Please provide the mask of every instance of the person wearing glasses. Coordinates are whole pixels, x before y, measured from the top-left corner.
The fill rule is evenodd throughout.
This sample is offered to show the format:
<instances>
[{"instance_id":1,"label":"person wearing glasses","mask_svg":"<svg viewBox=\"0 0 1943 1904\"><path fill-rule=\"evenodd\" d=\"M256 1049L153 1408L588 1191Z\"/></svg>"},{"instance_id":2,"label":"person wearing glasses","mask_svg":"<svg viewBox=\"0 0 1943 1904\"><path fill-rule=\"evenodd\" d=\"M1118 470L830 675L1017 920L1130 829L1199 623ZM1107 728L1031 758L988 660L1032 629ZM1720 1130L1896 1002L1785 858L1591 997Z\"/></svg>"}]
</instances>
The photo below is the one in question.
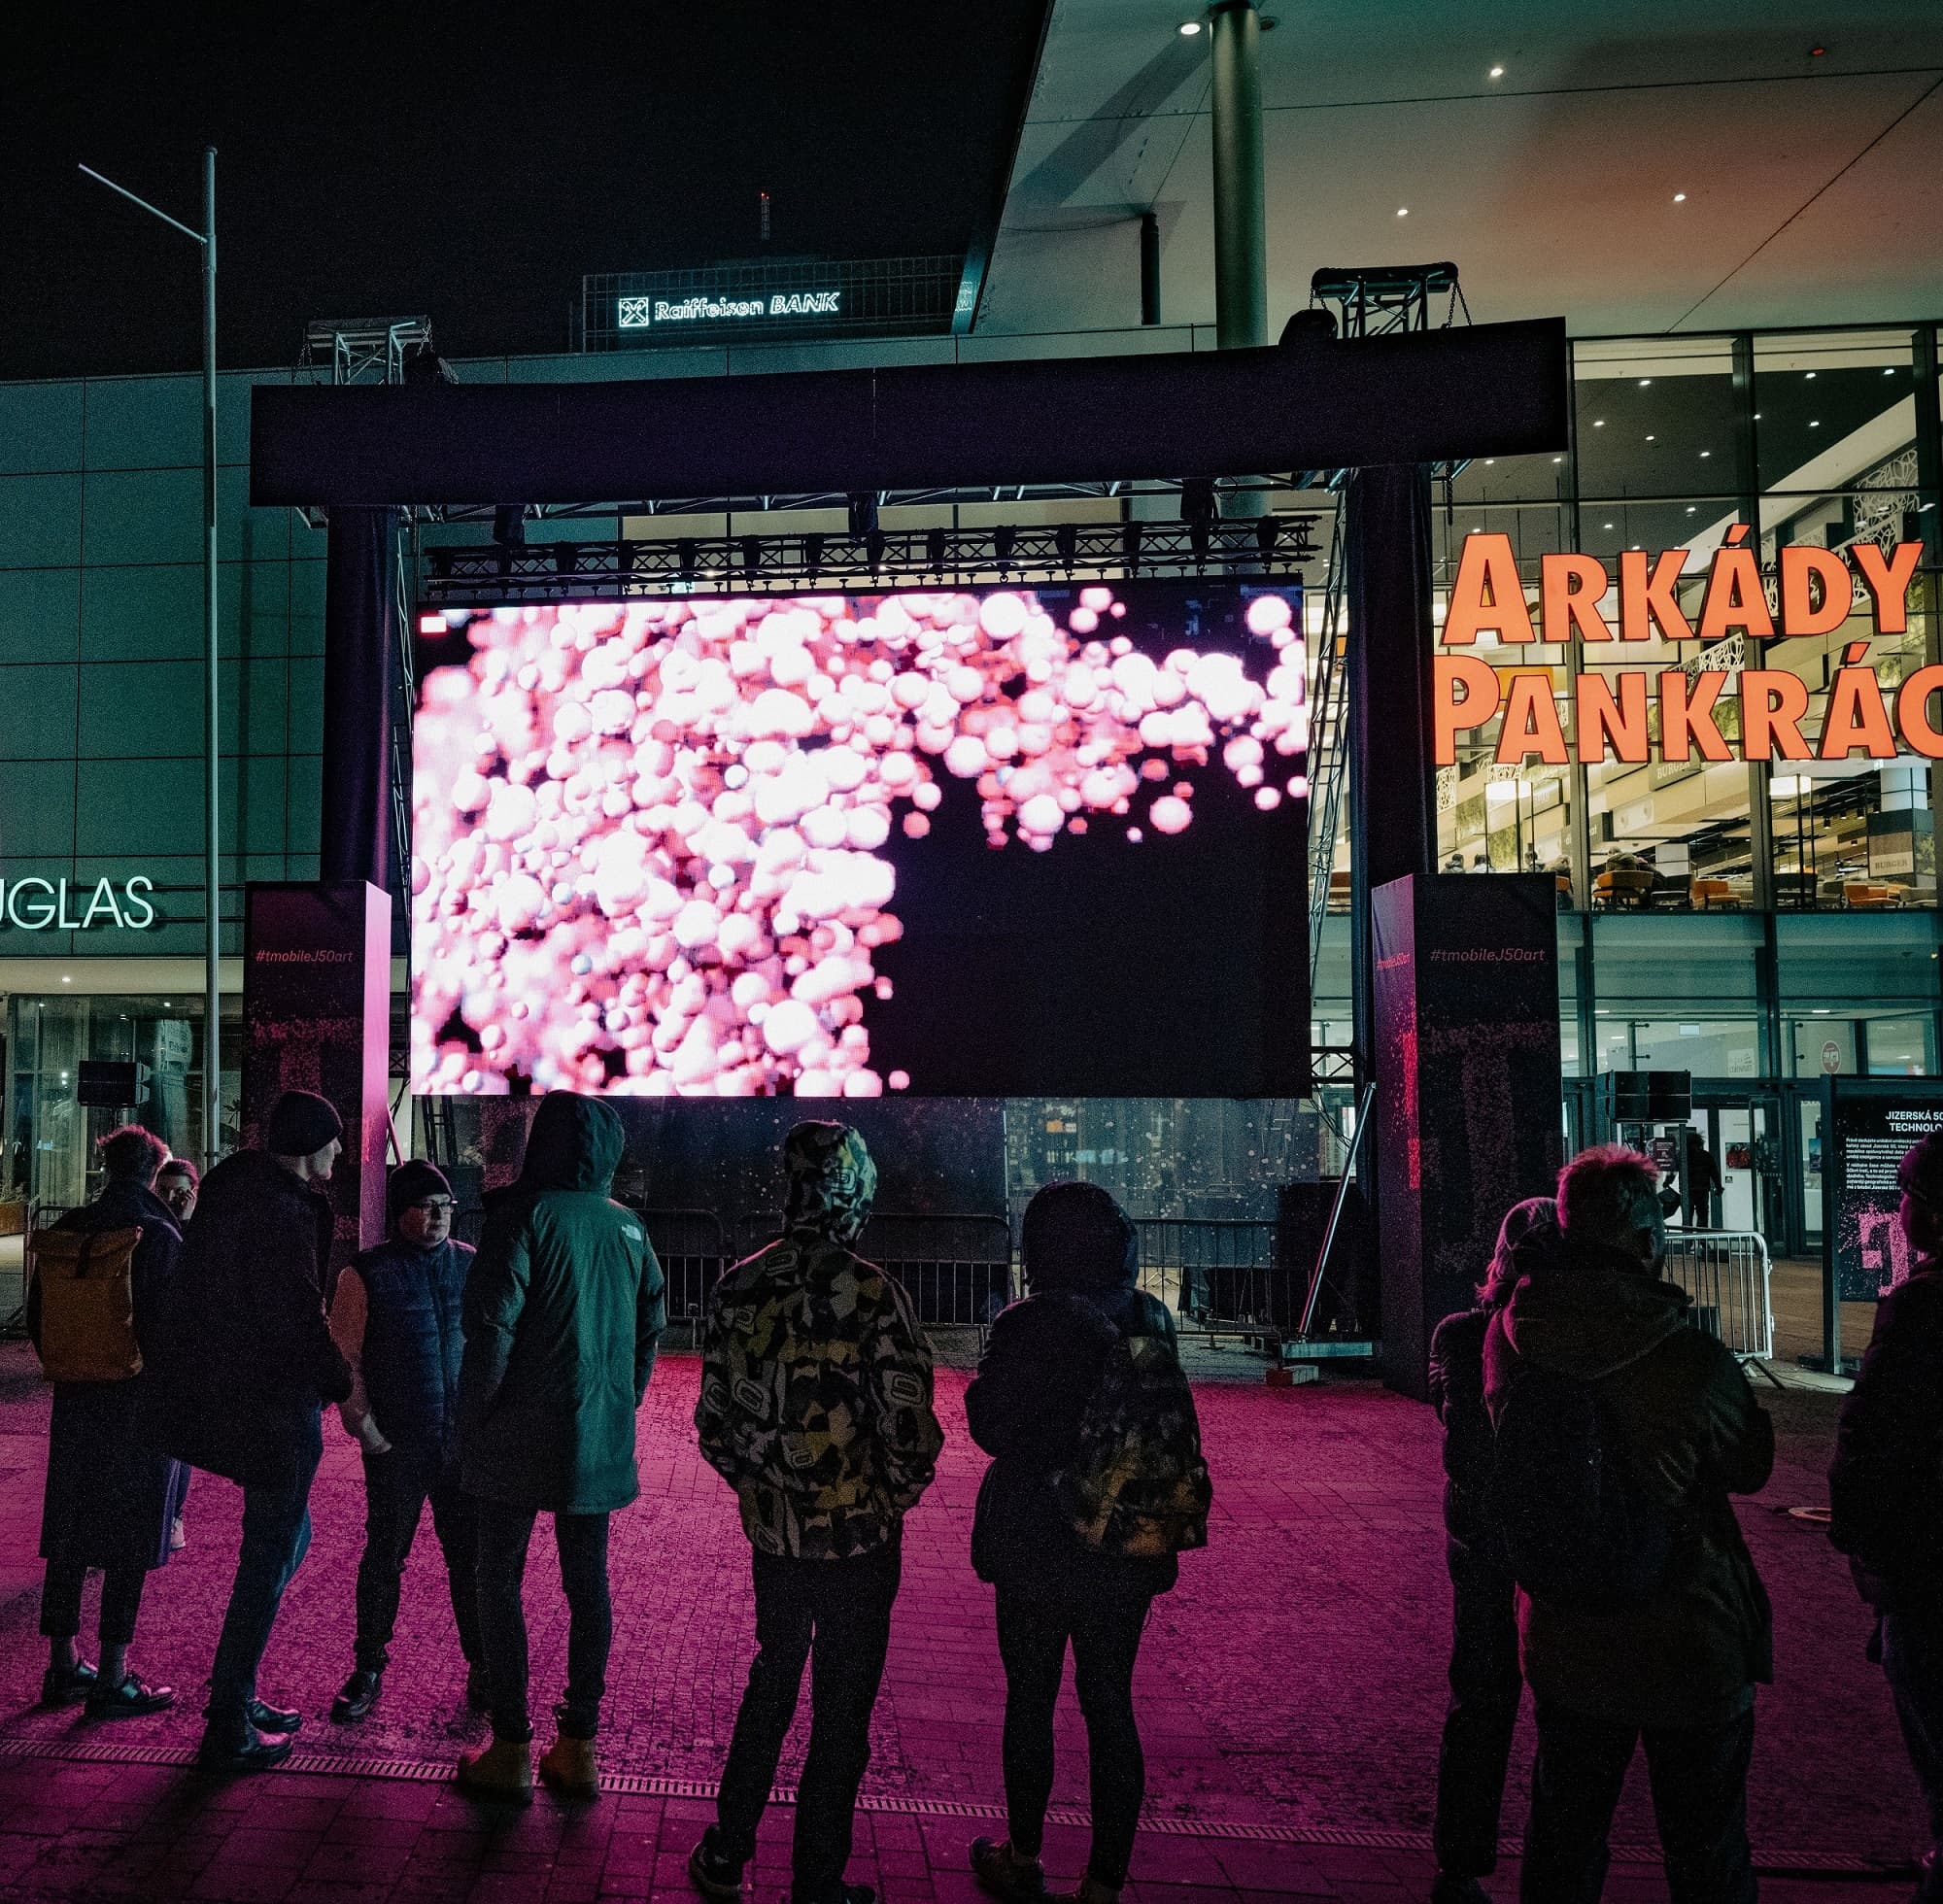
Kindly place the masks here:
<instances>
[{"instance_id":1,"label":"person wearing glasses","mask_svg":"<svg viewBox=\"0 0 1943 1904\"><path fill-rule=\"evenodd\" d=\"M455 1203L447 1178L430 1163L410 1159L392 1172L387 1191L389 1241L358 1255L338 1279L330 1314L331 1331L353 1371L353 1393L338 1409L346 1429L360 1445L366 1483L366 1540L357 1578L354 1669L332 1704L331 1719L344 1724L364 1720L380 1697L399 1606L402 1575L427 1502L446 1563L459 1641L468 1668L466 1702L481 1706L485 1693L476 1596L476 1513L460 1483L457 1440L459 1378L463 1347L461 1302L474 1249L451 1239Z\"/></svg>"}]
</instances>

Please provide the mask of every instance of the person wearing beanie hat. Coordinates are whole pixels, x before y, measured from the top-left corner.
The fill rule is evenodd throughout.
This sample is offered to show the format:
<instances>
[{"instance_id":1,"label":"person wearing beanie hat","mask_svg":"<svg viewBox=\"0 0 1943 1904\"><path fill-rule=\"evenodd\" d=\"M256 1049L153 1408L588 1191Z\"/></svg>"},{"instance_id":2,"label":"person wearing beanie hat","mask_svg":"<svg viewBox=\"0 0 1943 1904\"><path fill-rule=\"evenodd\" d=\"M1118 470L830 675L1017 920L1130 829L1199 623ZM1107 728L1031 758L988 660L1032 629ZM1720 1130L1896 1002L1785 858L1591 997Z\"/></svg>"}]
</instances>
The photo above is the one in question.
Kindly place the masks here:
<instances>
[{"instance_id":1,"label":"person wearing beanie hat","mask_svg":"<svg viewBox=\"0 0 1943 1904\"><path fill-rule=\"evenodd\" d=\"M178 1309L154 1417L157 1440L165 1452L239 1484L244 1491L243 1537L214 1665L199 1762L205 1770L233 1774L267 1769L289 1756L302 1716L259 1700L256 1680L284 1592L310 1545L309 1492L322 1454L321 1405L346 1400L352 1392L351 1371L330 1334L323 1300L335 1216L325 1188L342 1145L342 1120L327 1100L303 1090L279 1097L264 1127L264 1148L237 1151L208 1171L184 1242Z\"/></svg>"},{"instance_id":2,"label":"person wearing beanie hat","mask_svg":"<svg viewBox=\"0 0 1943 1904\"><path fill-rule=\"evenodd\" d=\"M330 1313L331 1332L353 1371L352 1394L338 1408L344 1427L360 1445L367 1497L366 1540L357 1578L354 1669L333 1702L331 1717L342 1724L362 1721L379 1699L398 1612L402 1576L426 1504L444 1558L460 1645L467 1666L466 1698L474 1707L485 1704L484 1657L476 1610L477 1512L460 1484L457 1439L459 1380L463 1349L462 1298L474 1251L451 1237L455 1202L449 1181L434 1165L414 1158L393 1169L387 1183L388 1240L355 1258L338 1278Z\"/></svg>"},{"instance_id":3,"label":"person wearing beanie hat","mask_svg":"<svg viewBox=\"0 0 1943 1904\"><path fill-rule=\"evenodd\" d=\"M931 1483L944 1437L933 1411L933 1361L906 1293L889 1275L855 1252L876 1191L876 1168L861 1134L838 1122L799 1123L784 1139L784 1234L722 1276L708 1300L698 1429L701 1454L734 1490L752 1555L758 1650L733 1731L713 1822L690 1853L689 1876L705 1897L727 1904L742 1897L742 1881L800 1696L804 1667L812 1664L813 1722L799 1785L792 1861L792 1904L869 1904L869 1888L845 1883L857 1793L869 1757L869 1720L884 1671L893 1607L901 1581L903 1519Z\"/></svg>"},{"instance_id":4,"label":"person wearing beanie hat","mask_svg":"<svg viewBox=\"0 0 1943 1904\"><path fill-rule=\"evenodd\" d=\"M1901 1200L1895 1221L1906 1249L1907 1274L1892 1279L1878 1303L1871 1340L1841 1415L1829 1479L1830 1541L1849 1557L1857 1587L1879 1616L1876 1646L1913 1768L1925 1797L1932 1842L1915 1897L1929 1904L1943 1899L1943 1132L1931 1132L1906 1152L1896 1172Z\"/></svg>"}]
</instances>

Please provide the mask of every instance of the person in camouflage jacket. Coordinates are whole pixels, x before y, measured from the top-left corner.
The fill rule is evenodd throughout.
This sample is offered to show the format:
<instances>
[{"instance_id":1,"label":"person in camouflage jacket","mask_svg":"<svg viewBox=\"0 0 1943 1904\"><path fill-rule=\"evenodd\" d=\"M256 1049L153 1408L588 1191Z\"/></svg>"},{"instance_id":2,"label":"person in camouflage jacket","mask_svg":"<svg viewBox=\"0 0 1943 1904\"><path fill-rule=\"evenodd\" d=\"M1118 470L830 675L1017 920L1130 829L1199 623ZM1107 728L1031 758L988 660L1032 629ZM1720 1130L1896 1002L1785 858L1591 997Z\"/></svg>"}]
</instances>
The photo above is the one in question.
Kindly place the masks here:
<instances>
[{"instance_id":1,"label":"person in camouflage jacket","mask_svg":"<svg viewBox=\"0 0 1943 1904\"><path fill-rule=\"evenodd\" d=\"M741 1896L741 1882L812 1650L815 1655L815 1715L799 1791L793 1857L792 1904L843 1904L860 1893L844 1884L855 1800L869 1757L869 1723L886 1659L891 1611L900 1584L902 1520L931 1483L943 1436L933 1411L933 1361L906 1294L892 1276L854 1253L876 1189L876 1170L861 1136L841 1123L808 1122L792 1129L783 1146L786 1179L784 1235L725 1274L708 1300L698 1429L701 1453L734 1489L753 1554L758 1647L721 1781L717 1819L691 1856L691 1874L704 1894L725 1904Z\"/></svg>"}]
</instances>

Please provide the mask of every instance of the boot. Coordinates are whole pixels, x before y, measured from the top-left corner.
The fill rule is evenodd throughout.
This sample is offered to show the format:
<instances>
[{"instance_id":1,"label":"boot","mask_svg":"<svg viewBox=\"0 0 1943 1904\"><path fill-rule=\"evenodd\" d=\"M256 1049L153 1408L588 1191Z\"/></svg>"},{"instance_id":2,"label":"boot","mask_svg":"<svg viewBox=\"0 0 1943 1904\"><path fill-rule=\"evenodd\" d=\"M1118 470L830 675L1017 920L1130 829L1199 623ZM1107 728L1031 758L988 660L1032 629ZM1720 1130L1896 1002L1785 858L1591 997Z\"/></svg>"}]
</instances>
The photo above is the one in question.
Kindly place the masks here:
<instances>
[{"instance_id":1,"label":"boot","mask_svg":"<svg viewBox=\"0 0 1943 1904\"><path fill-rule=\"evenodd\" d=\"M598 1777L594 1741L562 1733L539 1764L539 1777L553 1791L569 1800L592 1801L599 1796Z\"/></svg>"},{"instance_id":2,"label":"boot","mask_svg":"<svg viewBox=\"0 0 1943 1904\"><path fill-rule=\"evenodd\" d=\"M1028 1857L1016 1851L1009 1840L998 1841L982 1836L973 1840L970 1853L971 1867L979 1886L994 1896L1008 1900L1041 1898L1045 1888L1043 1869L1039 1857Z\"/></svg>"},{"instance_id":3,"label":"boot","mask_svg":"<svg viewBox=\"0 0 1943 1904\"><path fill-rule=\"evenodd\" d=\"M212 1719L199 1746L197 1769L222 1776L246 1775L273 1769L290 1755L293 1744L288 1735L264 1736L245 1720L240 1726L232 1721Z\"/></svg>"},{"instance_id":4,"label":"boot","mask_svg":"<svg viewBox=\"0 0 1943 1904\"><path fill-rule=\"evenodd\" d=\"M367 1717L377 1702L382 1691L383 1670L357 1668L349 1677L333 1701L330 1716L333 1721L340 1723L356 1723Z\"/></svg>"},{"instance_id":5,"label":"boot","mask_svg":"<svg viewBox=\"0 0 1943 1904\"><path fill-rule=\"evenodd\" d=\"M492 1746L478 1754L460 1754L455 1776L457 1785L471 1796L519 1805L530 1805L533 1795L532 1765L528 1741L495 1740Z\"/></svg>"},{"instance_id":6,"label":"boot","mask_svg":"<svg viewBox=\"0 0 1943 1904\"><path fill-rule=\"evenodd\" d=\"M246 1716L250 1723L258 1732L275 1737L292 1735L300 1729L303 1722L302 1714L296 1710L276 1708L253 1697L246 1705Z\"/></svg>"},{"instance_id":7,"label":"boot","mask_svg":"<svg viewBox=\"0 0 1943 1904\"><path fill-rule=\"evenodd\" d=\"M93 1690L98 1678L95 1666L77 1659L72 1665L64 1668L50 1666L43 1675L40 1704L48 1708L70 1707L84 1702Z\"/></svg>"}]
</instances>

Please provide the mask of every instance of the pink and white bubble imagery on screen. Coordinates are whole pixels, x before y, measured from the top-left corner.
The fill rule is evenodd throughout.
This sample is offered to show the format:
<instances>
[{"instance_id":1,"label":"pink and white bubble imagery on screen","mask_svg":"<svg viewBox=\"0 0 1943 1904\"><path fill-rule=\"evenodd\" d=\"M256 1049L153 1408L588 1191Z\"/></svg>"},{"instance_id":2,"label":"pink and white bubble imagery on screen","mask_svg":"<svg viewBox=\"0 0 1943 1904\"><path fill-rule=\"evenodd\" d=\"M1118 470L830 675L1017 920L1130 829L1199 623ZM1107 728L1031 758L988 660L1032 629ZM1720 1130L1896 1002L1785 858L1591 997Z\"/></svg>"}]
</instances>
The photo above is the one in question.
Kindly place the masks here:
<instances>
[{"instance_id":1,"label":"pink and white bubble imagery on screen","mask_svg":"<svg viewBox=\"0 0 1943 1904\"><path fill-rule=\"evenodd\" d=\"M992 849L1056 852L1063 836L1112 827L1142 851L1191 850L1195 771L1218 764L1265 811L1307 795L1306 647L1286 597L1265 590L1247 598L1244 623L1263 650L1265 680L1251 679L1238 654L1177 647L1156 662L1116 630L1127 605L1103 585L1079 590L1062 620L1026 590L762 598L686 598L453 612L473 649L468 664L432 667L415 720L412 1084L424 1093L505 1093L516 1076L536 1087L644 1095L868 1097L924 1082L872 1068L869 1001L891 996L872 955L901 936L895 866L883 851L894 828L921 842L943 800L977 798Z\"/></svg>"}]
</instances>

